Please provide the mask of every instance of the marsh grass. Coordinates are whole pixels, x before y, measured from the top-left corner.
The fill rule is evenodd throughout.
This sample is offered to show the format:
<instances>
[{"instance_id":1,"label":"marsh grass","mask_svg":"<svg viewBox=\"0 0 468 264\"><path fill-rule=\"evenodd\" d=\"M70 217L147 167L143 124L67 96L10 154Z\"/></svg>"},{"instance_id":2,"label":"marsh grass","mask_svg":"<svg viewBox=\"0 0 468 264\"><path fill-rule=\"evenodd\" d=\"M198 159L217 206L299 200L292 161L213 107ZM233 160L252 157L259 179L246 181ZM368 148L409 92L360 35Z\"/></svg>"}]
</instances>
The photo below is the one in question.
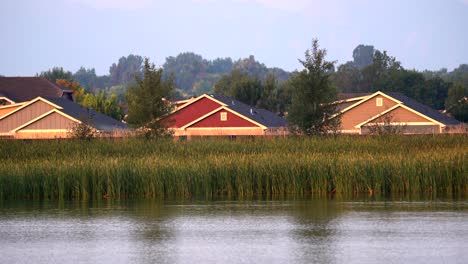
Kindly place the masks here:
<instances>
[{"instance_id":1,"label":"marsh grass","mask_svg":"<svg viewBox=\"0 0 468 264\"><path fill-rule=\"evenodd\" d=\"M79 200L111 198L180 198L203 197L207 198L224 197L242 199L257 197L310 196L377 194L407 194L462 195L468 192L467 135L452 136L410 136L366 137L302 138L250 139L227 140L219 139L194 140L187 142L161 141L149 141L134 139L82 141L75 140L57 141L0 141L0 199L68 199Z\"/></svg>"}]
</instances>

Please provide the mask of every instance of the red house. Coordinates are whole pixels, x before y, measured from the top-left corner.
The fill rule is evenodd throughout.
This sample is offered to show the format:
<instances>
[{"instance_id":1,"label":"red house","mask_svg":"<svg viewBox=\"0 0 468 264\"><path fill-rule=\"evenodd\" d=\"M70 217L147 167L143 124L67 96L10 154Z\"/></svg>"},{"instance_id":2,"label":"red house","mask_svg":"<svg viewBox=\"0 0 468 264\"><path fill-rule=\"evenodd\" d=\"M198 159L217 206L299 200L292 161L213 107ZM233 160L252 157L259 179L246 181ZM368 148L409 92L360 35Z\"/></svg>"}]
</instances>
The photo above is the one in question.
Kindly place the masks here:
<instances>
[{"instance_id":1,"label":"red house","mask_svg":"<svg viewBox=\"0 0 468 264\"><path fill-rule=\"evenodd\" d=\"M187 100L175 102L176 110L162 120L166 125L172 129L175 137L210 136L253 136L276 135L283 135L287 133L287 124L286 120L269 111L249 106L237 100L224 96L203 94L201 96Z\"/></svg>"}]
</instances>

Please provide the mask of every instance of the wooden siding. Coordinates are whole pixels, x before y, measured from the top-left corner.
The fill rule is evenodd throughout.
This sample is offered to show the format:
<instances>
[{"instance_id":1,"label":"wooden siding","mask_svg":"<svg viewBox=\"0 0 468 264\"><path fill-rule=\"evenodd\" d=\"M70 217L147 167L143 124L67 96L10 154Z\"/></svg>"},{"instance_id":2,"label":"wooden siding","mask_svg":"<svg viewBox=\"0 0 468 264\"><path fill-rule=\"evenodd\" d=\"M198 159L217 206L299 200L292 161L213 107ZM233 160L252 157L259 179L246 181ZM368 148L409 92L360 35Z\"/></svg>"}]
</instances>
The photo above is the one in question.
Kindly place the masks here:
<instances>
[{"instance_id":1,"label":"wooden siding","mask_svg":"<svg viewBox=\"0 0 468 264\"><path fill-rule=\"evenodd\" d=\"M179 128L207 114L222 106L214 101L207 98L203 98L190 105L179 110L163 120L163 122L166 122L169 127L174 128Z\"/></svg>"},{"instance_id":2,"label":"wooden siding","mask_svg":"<svg viewBox=\"0 0 468 264\"><path fill-rule=\"evenodd\" d=\"M23 105L17 105L15 106L0 108L0 117L1 117L13 111L22 106Z\"/></svg>"},{"instance_id":3,"label":"wooden siding","mask_svg":"<svg viewBox=\"0 0 468 264\"><path fill-rule=\"evenodd\" d=\"M21 131L28 130L38 130L59 129L70 129L77 123L74 121L69 119L58 113L54 112L43 118L21 129Z\"/></svg>"},{"instance_id":4,"label":"wooden siding","mask_svg":"<svg viewBox=\"0 0 468 264\"><path fill-rule=\"evenodd\" d=\"M66 138L70 138L71 136L69 132L63 131L45 131L47 130L41 131L30 131L24 130L26 131L18 131L18 132L14 134L14 138L17 139L47 139Z\"/></svg>"},{"instance_id":5,"label":"wooden siding","mask_svg":"<svg viewBox=\"0 0 468 264\"><path fill-rule=\"evenodd\" d=\"M222 109L209 116L190 126L190 128L209 128L230 127L257 127L259 126L242 118L237 115ZM221 121L221 113L226 113L227 117L227 121Z\"/></svg>"},{"instance_id":6,"label":"wooden siding","mask_svg":"<svg viewBox=\"0 0 468 264\"><path fill-rule=\"evenodd\" d=\"M396 105L397 103L385 97L378 95L376 96L345 112L343 114L341 118L341 130L355 130L355 126L375 116ZM376 106L376 98L382 98L383 102L383 106Z\"/></svg>"},{"instance_id":7,"label":"wooden siding","mask_svg":"<svg viewBox=\"0 0 468 264\"><path fill-rule=\"evenodd\" d=\"M410 122L432 122L432 121L414 113L402 107L399 107L387 113L380 117L375 120L371 121L372 123L377 122L387 121L394 122L401 122L405 123Z\"/></svg>"},{"instance_id":8,"label":"wooden siding","mask_svg":"<svg viewBox=\"0 0 468 264\"><path fill-rule=\"evenodd\" d=\"M6 133L13 129L14 129L30 121L51 110L55 108L54 107L44 102L39 100L28 106L0 120L0 133Z\"/></svg>"},{"instance_id":9,"label":"wooden siding","mask_svg":"<svg viewBox=\"0 0 468 264\"><path fill-rule=\"evenodd\" d=\"M417 125L412 125L410 126L402 126L400 131L398 131L398 133L407 134L439 134L440 132L440 126L436 125L422 125L415 126ZM364 126L361 129L361 134L365 135L370 134L370 131L368 127Z\"/></svg>"}]
</instances>

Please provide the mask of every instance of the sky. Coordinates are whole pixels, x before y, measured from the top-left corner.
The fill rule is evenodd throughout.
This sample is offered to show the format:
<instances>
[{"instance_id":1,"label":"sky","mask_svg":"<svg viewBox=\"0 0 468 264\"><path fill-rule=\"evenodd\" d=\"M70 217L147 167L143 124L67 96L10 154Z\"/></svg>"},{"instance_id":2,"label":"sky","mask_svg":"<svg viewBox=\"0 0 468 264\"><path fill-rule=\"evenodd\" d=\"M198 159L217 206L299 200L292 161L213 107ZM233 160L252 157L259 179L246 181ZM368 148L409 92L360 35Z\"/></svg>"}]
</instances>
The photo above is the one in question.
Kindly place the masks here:
<instances>
[{"instance_id":1,"label":"sky","mask_svg":"<svg viewBox=\"0 0 468 264\"><path fill-rule=\"evenodd\" d=\"M371 45L380 50L385 50L400 61L405 68L418 70L447 68L451 70L468 61L468 0L260 0L46 0L0 0L0 76L30 76L58 65L74 73L79 67L95 68L98 75L108 74L110 65L123 56L135 54L147 57L157 65L162 65L166 57L189 51L202 55L206 60L220 57L243 58L254 55L256 59L270 67L279 67L289 71L302 68L298 60L304 57L305 50L311 47L312 39L317 38L321 47L328 51L327 60L336 60L339 65L352 59L352 51L359 44Z\"/></svg>"}]
</instances>

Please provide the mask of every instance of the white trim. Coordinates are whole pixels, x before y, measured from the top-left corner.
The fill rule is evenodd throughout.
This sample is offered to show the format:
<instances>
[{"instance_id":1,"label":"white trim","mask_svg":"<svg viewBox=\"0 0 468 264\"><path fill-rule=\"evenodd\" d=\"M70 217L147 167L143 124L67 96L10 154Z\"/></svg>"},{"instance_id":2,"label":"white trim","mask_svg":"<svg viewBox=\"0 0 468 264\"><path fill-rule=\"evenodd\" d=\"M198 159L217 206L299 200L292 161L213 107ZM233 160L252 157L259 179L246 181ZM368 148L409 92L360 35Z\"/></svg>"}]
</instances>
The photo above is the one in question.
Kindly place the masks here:
<instances>
[{"instance_id":1,"label":"white trim","mask_svg":"<svg viewBox=\"0 0 468 264\"><path fill-rule=\"evenodd\" d=\"M403 126L424 126L428 125L435 126L441 126L432 122L393 122L387 123L387 124L383 122L378 122L380 123L367 123L367 125L386 125Z\"/></svg>"},{"instance_id":2,"label":"white trim","mask_svg":"<svg viewBox=\"0 0 468 264\"><path fill-rule=\"evenodd\" d=\"M220 121L227 121L228 120L227 116L227 112L220 112Z\"/></svg>"},{"instance_id":3,"label":"white trim","mask_svg":"<svg viewBox=\"0 0 468 264\"><path fill-rule=\"evenodd\" d=\"M383 98L381 97L377 97L376 100L376 106L378 107L382 107L383 105Z\"/></svg>"},{"instance_id":4,"label":"white trim","mask_svg":"<svg viewBox=\"0 0 468 264\"><path fill-rule=\"evenodd\" d=\"M195 98L192 100L181 106L173 111L171 114L184 108L202 99L203 98L207 98L221 105L222 106L227 106L226 104L216 99L211 96L206 94L203 94L196 98Z\"/></svg>"},{"instance_id":5,"label":"white trim","mask_svg":"<svg viewBox=\"0 0 468 264\"><path fill-rule=\"evenodd\" d=\"M1 104L0 109L4 109L13 107L17 107L25 104L25 102L21 103L17 103L6 105L2 105Z\"/></svg>"},{"instance_id":6,"label":"white trim","mask_svg":"<svg viewBox=\"0 0 468 264\"><path fill-rule=\"evenodd\" d=\"M366 96L355 97L341 100L340 100L332 102L331 104L339 104L355 101L361 100L366 98L372 94L370 94Z\"/></svg>"},{"instance_id":7,"label":"white trim","mask_svg":"<svg viewBox=\"0 0 468 264\"><path fill-rule=\"evenodd\" d=\"M45 99L41 97L38 97L26 103L22 106L16 109L11 112L7 113L7 114L0 117L0 120L5 118L6 117L11 115L21 110L38 101L41 101L50 105L58 109L63 109L63 108L57 105L52 103Z\"/></svg>"},{"instance_id":8,"label":"white trim","mask_svg":"<svg viewBox=\"0 0 468 264\"><path fill-rule=\"evenodd\" d=\"M367 123L388 113L392 111L400 106L400 104L397 104L392 107L382 112L381 112L374 116L359 124L353 127L358 128L359 128L363 125Z\"/></svg>"},{"instance_id":9,"label":"white trim","mask_svg":"<svg viewBox=\"0 0 468 264\"><path fill-rule=\"evenodd\" d=\"M61 112L56 109L53 109L49 111L34 119L10 131L13 132L13 133L36 122L45 117L55 112L75 122L81 123L81 121L74 118L66 114ZM43 130L48 130L46 129L45 129Z\"/></svg>"},{"instance_id":10,"label":"white trim","mask_svg":"<svg viewBox=\"0 0 468 264\"><path fill-rule=\"evenodd\" d=\"M65 132L67 133L71 131L68 129L42 129L44 130L35 129L33 130L27 129L19 131L16 133L42 133L59 132Z\"/></svg>"},{"instance_id":11,"label":"white trim","mask_svg":"<svg viewBox=\"0 0 468 264\"><path fill-rule=\"evenodd\" d=\"M441 127L445 127L446 125L427 116L407 106L403 104L401 104L401 108L402 107L416 114L433 122L440 125Z\"/></svg>"},{"instance_id":12,"label":"white trim","mask_svg":"<svg viewBox=\"0 0 468 264\"><path fill-rule=\"evenodd\" d=\"M256 125L262 128L263 129L267 129L267 127L253 120L230 109L224 106L223 106L219 108L218 108L211 112L189 123L182 127L180 128L184 129L204 119L209 116L210 116L223 109L236 115L243 119Z\"/></svg>"},{"instance_id":13,"label":"white trim","mask_svg":"<svg viewBox=\"0 0 468 264\"><path fill-rule=\"evenodd\" d=\"M342 110L338 113L331 116L330 119L331 119L353 108L373 98L378 95L380 95L387 98L388 99L393 101L397 103L395 104L402 104L402 102L397 100L394 98L387 95L380 91L373 93L366 98L362 100L357 102L358 103L353 104Z\"/></svg>"},{"instance_id":14,"label":"white trim","mask_svg":"<svg viewBox=\"0 0 468 264\"><path fill-rule=\"evenodd\" d=\"M207 117L211 116L211 115L216 113L218 111L223 109L224 107L220 106L222 107L217 108L214 110L194 120L179 128L184 129L204 119Z\"/></svg>"},{"instance_id":15,"label":"white trim","mask_svg":"<svg viewBox=\"0 0 468 264\"><path fill-rule=\"evenodd\" d=\"M0 100L4 100L7 101L11 104L16 104L14 101L4 96L0 96Z\"/></svg>"}]
</instances>

